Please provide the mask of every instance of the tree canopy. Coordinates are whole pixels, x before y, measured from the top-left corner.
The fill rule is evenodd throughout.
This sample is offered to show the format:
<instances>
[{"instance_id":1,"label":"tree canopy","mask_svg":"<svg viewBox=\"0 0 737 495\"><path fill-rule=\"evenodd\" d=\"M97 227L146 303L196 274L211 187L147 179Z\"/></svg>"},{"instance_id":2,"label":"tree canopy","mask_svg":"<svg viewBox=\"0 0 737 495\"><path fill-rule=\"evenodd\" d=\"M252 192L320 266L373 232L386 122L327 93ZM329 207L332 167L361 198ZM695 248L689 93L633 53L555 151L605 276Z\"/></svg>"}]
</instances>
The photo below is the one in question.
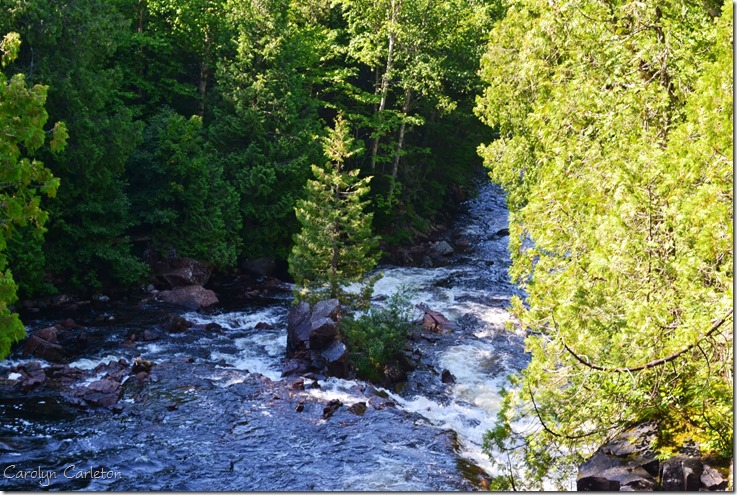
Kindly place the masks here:
<instances>
[{"instance_id":1,"label":"tree canopy","mask_svg":"<svg viewBox=\"0 0 737 495\"><path fill-rule=\"evenodd\" d=\"M480 148L492 178L508 189L513 277L527 293L526 301L515 300L514 311L530 334L525 343L533 359L507 394L498 429L488 437L488 449L515 447L526 461L528 480L534 485L564 466L579 463L596 444L636 422L654 420L660 424L659 451L664 452L689 436L705 450L729 456L732 448L732 335L733 268L732 163L732 4L725 4L722 14L704 2L618 2L521 0L511 2L505 18L493 30L480 73L488 85L477 105L478 116L500 132L500 139ZM517 432L515 422L532 416L539 424L533 433Z\"/></svg>"}]
</instances>

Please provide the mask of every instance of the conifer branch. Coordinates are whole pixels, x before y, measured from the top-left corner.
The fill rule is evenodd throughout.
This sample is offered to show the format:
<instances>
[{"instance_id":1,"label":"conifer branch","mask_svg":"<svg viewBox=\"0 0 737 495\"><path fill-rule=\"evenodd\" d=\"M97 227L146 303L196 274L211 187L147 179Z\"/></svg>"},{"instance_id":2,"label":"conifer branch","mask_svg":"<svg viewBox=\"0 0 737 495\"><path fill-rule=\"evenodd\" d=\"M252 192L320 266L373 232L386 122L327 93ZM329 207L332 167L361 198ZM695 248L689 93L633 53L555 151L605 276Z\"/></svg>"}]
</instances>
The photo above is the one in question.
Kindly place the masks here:
<instances>
[{"instance_id":1,"label":"conifer branch","mask_svg":"<svg viewBox=\"0 0 737 495\"><path fill-rule=\"evenodd\" d=\"M701 342L709 337L719 329L729 318L734 312L732 307L724 316L715 321L707 332L693 343L679 351L666 357L651 361L642 365L634 367L618 367L616 368L601 366L588 362L576 353L561 339L564 348L580 363L588 367L599 371L619 373L630 373L644 370L662 365L672 361L700 344ZM557 326L553 318L554 325Z\"/></svg>"}]
</instances>

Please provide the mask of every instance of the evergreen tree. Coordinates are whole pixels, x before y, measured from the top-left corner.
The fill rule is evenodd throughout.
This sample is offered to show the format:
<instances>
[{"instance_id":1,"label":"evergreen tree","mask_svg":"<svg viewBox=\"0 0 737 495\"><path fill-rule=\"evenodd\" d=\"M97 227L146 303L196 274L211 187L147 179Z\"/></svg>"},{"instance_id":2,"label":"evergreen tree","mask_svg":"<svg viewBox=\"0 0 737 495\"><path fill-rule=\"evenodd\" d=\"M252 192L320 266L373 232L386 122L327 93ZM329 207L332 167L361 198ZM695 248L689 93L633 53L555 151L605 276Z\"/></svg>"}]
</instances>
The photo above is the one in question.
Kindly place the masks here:
<instances>
[{"instance_id":1,"label":"evergreen tree","mask_svg":"<svg viewBox=\"0 0 737 495\"><path fill-rule=\"evenodd\" d=\"M489 50L482 63L482 75L489 85L477 107L484 121L499 130L502 138L481 149L493 178L509 191L512 275L528 293L526 304L514 300L513 310L530 334L525 343L532 359L505 398L498 427L488 438L488 448L513 448L523 456L526 471L515 487L538 486L544 477L569 473L598 445L637 422L658 422L657 448L663 456L689 438L697 442L702 451L728 458L732 455L732 372L733 242L732 191L732 3L726 3L720 18L704 3L625 1L621 2L524 0L512 3L507 16L492 32ZM527 418L539 427L521 431L517 426Z\"/></svg>"},{"instance_id":2,"label":"evergreen tree","mask_svg":"<svg viewBox=\"0 0 737 495\"><path fill-rule=\"evenodd\" d=\"M134 231L138 236L150 239L157 252L164 255L173 251L178 255L193 257L219 268L235 266L237 241L237 197L234 190L224 181L222 168L219 161L209 159L202 129L202 120L198 115L188 119L165 107L151 119L144 134L143 144L135 151L128 163L128 194L137 223Z\"/></svg>"},{"instance_id":3,"label":"evergreen tree","mask_svg":"<svg viewBox=\"0 0 737 495\"><path fill-rule=\"evenodd\" d=\"M354 147L347 122L339 115L333 128L323 140L323 148L327 161L324 167L311 166L316 179L308 181L306 188L306 198L299 201L295 210L302 229L294 238L295 245L289 258L290 272L299 288L295 292L297 299L313 302L325 297L338 298L345 303L367 302L372 288L371 280L365 285L361 295L349 293L344 286L362 280L367 272L374 268L378 260L377 246L379 240L371 234L372 214L363 212L367 202L360 200L369 190L370 177L360 178L358 168L350 171L345 170L345 160L359 151Z\"/></svg>"},{"instance_id":4,"label":"evergreen tree","mask_svg":"<svg viewBox=\"0 0 737 495\"><path fill-rule=\"evenodd\" d=\"M6 251L9 240L19 225L40 238L48 215L40 206L41 195L54 196L60 181L39 161L30 157L47 141L44 127L49 117L44 107L48 87L37 85L29 88L22 73L7 79L0 71L0 182L3 186L0 195L0 359L7 356L13 343L25 337L25 330L17 314L11 312L9 306L16 301L17 286L9 269ZM0 40L0 61L3 67L17 57L20 41L17 33L10 33ZM64 124L58 124L54 127L53 138L49 144L52 152L59 152L65 144L67 134Z\"/></svg>"}]
</instances>

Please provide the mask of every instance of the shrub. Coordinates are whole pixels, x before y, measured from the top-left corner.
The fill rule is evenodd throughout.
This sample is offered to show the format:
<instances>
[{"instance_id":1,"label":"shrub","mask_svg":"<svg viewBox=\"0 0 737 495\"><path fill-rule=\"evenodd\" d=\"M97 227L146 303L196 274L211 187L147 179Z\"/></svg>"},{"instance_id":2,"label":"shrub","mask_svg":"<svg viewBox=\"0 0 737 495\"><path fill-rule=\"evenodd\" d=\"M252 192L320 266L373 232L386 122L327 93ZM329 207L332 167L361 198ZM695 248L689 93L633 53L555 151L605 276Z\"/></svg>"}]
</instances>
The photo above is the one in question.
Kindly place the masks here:
<instances>
[{"instance_id":1,"label":"shrub","mask_svg":"<svg viewBox=\"0 0 737 495\"><path fill-rule=\"evenodd\" d=\"M348 315L341 320L341 329L358 377L373 381L382 381L384 367L402 351L406 343L411 328L413 308L411 302L412 292L403 287L390 296L385 307L373 307L360 316Z\"/></svg>"}]
</instances>

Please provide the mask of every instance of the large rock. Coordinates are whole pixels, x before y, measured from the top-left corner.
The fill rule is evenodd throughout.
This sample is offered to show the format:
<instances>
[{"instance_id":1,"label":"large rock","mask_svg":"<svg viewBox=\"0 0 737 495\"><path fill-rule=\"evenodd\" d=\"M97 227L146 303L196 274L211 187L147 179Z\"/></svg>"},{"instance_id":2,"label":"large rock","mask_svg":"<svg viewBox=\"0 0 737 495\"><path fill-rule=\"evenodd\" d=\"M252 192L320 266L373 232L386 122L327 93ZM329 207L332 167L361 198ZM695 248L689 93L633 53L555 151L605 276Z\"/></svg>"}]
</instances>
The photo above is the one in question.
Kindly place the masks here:
<instances>
[{"instance_id":1,"label":"large rock","mask_svg":"<svg viewBox=\"0 0 737 495\"><path fill-rule=\"evenodd\" d=\"M102 379L91 383L80 392L80 397L86 405L94 407L106 407L111 406L118 401L122 393L120 382L107 378Z\"/></svg>"},{"instance_id":2,"label":"large rock","mask_svg":"<svg viewBox=\"0 0 737 495\"><path fill-rule=\"evenodd\" d=\"M447 241L439 241L431 244L431 249L432 253L436 256L449 256L453 254L454 250Z\"/></svg>"},{"instance_id":3,"label":"large rock","mask_svg":"<svg viewBox=\"0 0 737 495\"><path fill-rule=\"evenodd\" d=\"M309 350L305 342L309 342L309 333L311 329L310 320L312 312L309 304L301 301L298 305L291 309L288 315L287 355L287 357L293 357L299 351Z\"/></svg>"},{"instance_id":4,"label":"large rock","mask_svg":"<svg viewBox=\"0 0 737 495\"><path fill-rule=\"evenodd\" d=\"M682 455L677 455L670 458L664 462L662 467L661 482L662 489L666 491L698 491L701 484L701 477L704 470L704 467L700 459Z\"/></svg>"},{"instance_id":5,"label":"large rock","mask_svg":"<svg viewBox=\"0 0 737 495\"><path fill-rule=\"evenodd\" d=\"M24 354L35 356L51 362L62 363L65 361L64 349L58 342L56 327L47 327L36 331L30 336L26 342L24 349Z\"/></svg>"},{"instance_id":6,"label":"large rock","mask_svg":"<svg viewBox=\"0 0 737 495\"><path fill-rule=\"evenodd\" d=\"M46 382L47 378L45 372L40 363L35 361L19 365L15 370L21 375L20 384L20 388L24 391L28 391Z\"/></svg>"},{"instance_id":7,"label":"large rock","mask_svg":"<svg viewBox=\"0 0 737 495\"><path fill-rule=\"evenodd\" d=\"M716 465L710 465L713 461L702 458L698 448L694 443L688 442L680 448L680 452L661 462L657 459L653 446L657 431L657 426L651 423L637 426L624 432L598 449L594 455L579 467L577 486L578 491L651 491L655 490L674 491L723 490L727 487L727 475L720 472Z\"/></svg>"},{"instance_id":8,"label":"large rock","mask_svg":"<svg viewBox=\"0 0 737 495\"><path fill-rule=\"evenodd\" d=\"M337 298L316 303L313 309L307 302L302 302L293 308L288 315L288 326L286 359L283 365L283 376L312 372L344 378L348 376L349 372L348 352L346 347L341 340L338 324L341 312L340 304Z\"/></svg>"},{"instance_id":9,"label":"large rock","mask_svg":"<svg viewBox=\"0 0 737 495\"><path fill-rule=\"evenodd\" d=\"M219 301L214 292L199 285L189 285L191 286L180 287L170 290L163 291L158 294L158 298L163 302L183 307L188 309L195 310L203 309L218 303Z\"/></svg>"},{"instance_id":10,"label":"large rock","mask_svg":"<svg viewBox=\"0 0 737 495\"><path fill-rule=\"evenodd\" d=\"M440 332L453 331L453 325L443 314L429 309L424 309L423 328L433 331Z\"/></svg>"},{"instance_id":11,"label":"large rock","mask_svg":"<svg viewBox=\"0 0 737 495\"><path fill-rule=\"evenodd\" d=\"M210 278L211 270L208 266L194 259L185 257L173 261L170 265L170 269L159 275L171 288L173 288L195 285L205 285Z\"/></svg>"},{"instance_id":12,"label":"large rock","mask_svg":"<svg viewBox=\"0 0 737 495\"><path fill-rule=\"evenodd\" d=\"M659 463L655 456L652 446L656 431L655 426L651 424L645 424L634 428L623 433L608 443L599 448L593 457L580 466L577 482L577 490L582 491L608 491L653 490L657 488L658 484Z\"/></svg>"}]
</instances>

